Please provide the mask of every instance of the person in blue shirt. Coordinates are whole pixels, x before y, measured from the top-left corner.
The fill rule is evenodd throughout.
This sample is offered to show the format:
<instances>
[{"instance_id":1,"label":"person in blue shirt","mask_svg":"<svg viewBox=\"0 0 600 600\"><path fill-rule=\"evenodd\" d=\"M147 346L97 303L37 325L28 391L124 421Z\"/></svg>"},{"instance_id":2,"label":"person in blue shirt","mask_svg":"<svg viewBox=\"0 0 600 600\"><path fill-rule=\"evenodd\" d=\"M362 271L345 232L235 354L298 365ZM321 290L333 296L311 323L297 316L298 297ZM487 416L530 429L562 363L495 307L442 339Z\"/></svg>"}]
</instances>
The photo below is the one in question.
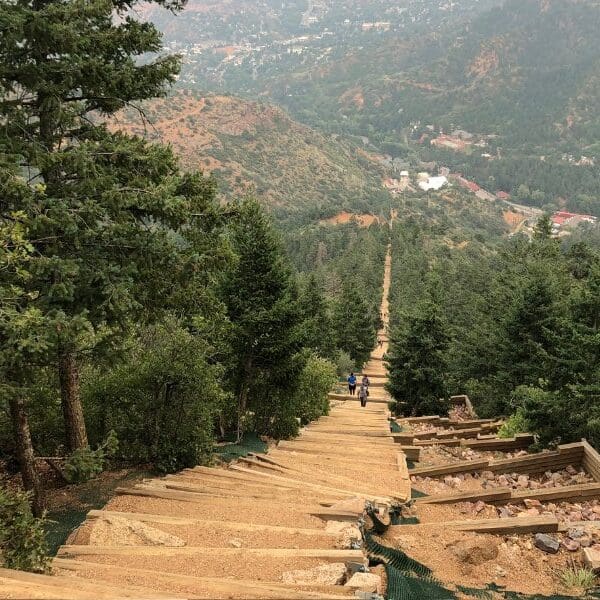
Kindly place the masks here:
<instances>
[{"instance_id":1,"label":"person in blue shirt","mask_svg":"<svg viewBox=\"0 0 600 600\"><path fill-rule=\"evenodd\" d=\"M355 395L356 385L357 381L356 377L352 371L351 373L347 380L348 382L348 387L350 396L351 395Z\"/></svg>"}]
</instances>

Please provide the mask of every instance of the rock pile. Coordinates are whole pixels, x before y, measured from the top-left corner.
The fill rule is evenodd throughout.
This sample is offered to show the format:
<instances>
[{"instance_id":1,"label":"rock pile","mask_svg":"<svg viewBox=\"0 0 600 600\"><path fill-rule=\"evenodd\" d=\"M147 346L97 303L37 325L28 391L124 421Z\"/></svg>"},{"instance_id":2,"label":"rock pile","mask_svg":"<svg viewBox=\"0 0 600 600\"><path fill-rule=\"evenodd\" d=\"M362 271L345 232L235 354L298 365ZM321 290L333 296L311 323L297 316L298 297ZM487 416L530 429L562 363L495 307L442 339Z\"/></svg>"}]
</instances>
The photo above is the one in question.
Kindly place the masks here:
<instances>
[{"instance_id":1,"label":"rock pile","mask_svg":"<svg viewBox=\"0 0 600 600\"><path fill-rule=\"evenodd\" d=\"M473 419L474 417L470 410L463 404L457 404L448 410L448 415L451 420L464 421Z\"/></svg>"},{"instance_id":2,"label":"rock pile","mask_svg":"<svg viewBox=\"0 0 600 600\"><path fill-rule=\"evenodd\" d=\"M570 465L563 470L559 471L546 471L543 475L535 476L524 474L513 473L509 474L497 474L490 471L483 471L480 475L482 479L482 487L487 488L508 487L514 489L532 489L532 490L558 487L588 483L592 482L593 478L582 470L579 470Z\"/></svg>"}]
</instances>

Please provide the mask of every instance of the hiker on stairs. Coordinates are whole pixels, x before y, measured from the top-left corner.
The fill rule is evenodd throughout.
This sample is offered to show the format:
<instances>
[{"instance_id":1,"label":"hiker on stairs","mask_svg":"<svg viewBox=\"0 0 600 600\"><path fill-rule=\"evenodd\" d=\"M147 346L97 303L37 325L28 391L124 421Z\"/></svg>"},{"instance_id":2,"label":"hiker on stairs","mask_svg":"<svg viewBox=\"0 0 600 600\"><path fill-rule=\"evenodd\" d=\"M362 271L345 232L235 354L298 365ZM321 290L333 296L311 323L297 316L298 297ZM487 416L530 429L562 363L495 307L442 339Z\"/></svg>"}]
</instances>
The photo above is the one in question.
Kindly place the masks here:
<instances>
[{"instance_id":1,"label":"hiker on stairs","mask_svg":"<svg viewBox=\"0 0 600 600\"><path fill-rule=\"evenodd\" d=\"M357 379L353 372L351 372L351 373L347 380L348 384L349 394L353 396L355 394Z\"/></svg>"},{"instance_id":2,"label":"hiker on stairs","mask_svg":"<svg viewBox=\"0 0 600 600\"><path fill-rule=\"evenodd\" d=\"M359 396L361 407L366 407L368 394L368 388L363 383L360 388L358 396Z\"/></svg>"}]
</instances>

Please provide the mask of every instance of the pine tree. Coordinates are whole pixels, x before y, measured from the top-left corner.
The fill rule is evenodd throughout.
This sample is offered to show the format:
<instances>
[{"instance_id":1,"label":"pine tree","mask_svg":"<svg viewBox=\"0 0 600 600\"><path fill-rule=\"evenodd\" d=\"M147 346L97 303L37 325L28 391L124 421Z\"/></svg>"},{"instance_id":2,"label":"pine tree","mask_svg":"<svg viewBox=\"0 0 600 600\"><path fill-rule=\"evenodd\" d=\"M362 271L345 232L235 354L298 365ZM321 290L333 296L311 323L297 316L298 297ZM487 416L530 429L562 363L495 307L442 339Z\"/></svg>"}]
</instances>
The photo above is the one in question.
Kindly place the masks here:
<instances>
[{"instance_id":1,"label":"pine tree","mask_svg":"<svg viewBox=\"0 0 600 600\"><path fill-rule=\"evenodd\" d=\"M334 335L333 324L328 305L314 273L308 277L299 297L299 306L302 322L300 326L300 333L302 345L313 350L323 358L334 358L336 353L335 339Z\"/></svg>"},{"instance_id":2,"label":"pine tree","mask_svg":"<svg viewBox=\"0 0 600 600\"><path fill-rule=\"evenodd\" d=\"M426 302L412 314L401 317L401 326L391 333L389 353L386 360L389 376L389 383L385 387L397 401L405 403L401 408L405 414L419 416L427 414L435 414L443 409L443 398L447 395L446 382L446 362L445 355L449 340L445 325L436 306L430 302Z\"/></svg>"},{"instance_id":3,"label":"pine tree","mask_svg":"<svg viewBox=\"0 0 600 600\"><path fill-rule=\"evenodd\" d=\"M184 223L194 203L177 177L177 166L169 151L123 135L110 133L93 115L109 115L140 100L164 94L166 85L174 80L179 68L179 57L168 56L142 62L138 58L161 50L161 35L151 23L139 23L130 16L135 1L107 0L27 0L0 4L0 122L0 147L6 156L18 158L24 178L34 193L26 196L14 193L14 177L6 179L0 192L3 216L22 211L36 259L31 263L25 293L38 293L34 306L45 317L45 338L49 358L58 368L68 447L73 450L88 445L79 392L78 364L82 352L96 347L141 308L133 284L167 262L175 245L168 231ZM176 11L183 7L183 0L153 0L158 4Z\"/></svg>"},{"instance_id":4,"label":"pine tree","mask_svg":"<svg viewBox=\"0 0 600 600\"><path fill-rule=\"evenodd\" d=\"M344 283L334 311L334 325L336 333L338 348L349 354L358 367L366 362L375 344L375 335L376 329L373 316L367 304L356 285L356 281L348 280Z\"/></svg>"},{"instance_id":5,"label":"pine tree","mask_svg":"<svg viewBox=\"0 0 600 600\"><path fill-rule=\"evenodd\" d=\"M281 393L292 389L295 366L293 356L300 348L298 333L299 318L293 282L289 268L285 261L282 247L265 214L256 201L246 201L241 205L233 227L232 246L237 255L237 264L227 275L223 290L223 295L231 325L231 345L233 350L232 379L238 406L237 423L238 440L242 435L244 419L249 408L254 409L262 433L272 433L279 430L277 421L295 419L284 404L293 394Z\"/></svg>"},{"instance_id":6,"label":"pine tree","mask_svg":"<svg viewBox=\"0 0 600 600\"><path fill-rule=\"evenodd\" d=\"M559 343L559 334L563 325L561 318L562 314L559 302L558 289L550 271L544 268L538 268L533 270L521 289L516 292L513 302L507 309L500 332L499 378L505 388L511 390L520 385L536 385L540 379L547 378L557 366L557 351Z\"/></svg>"},{"instance_id":7,"label":"pine tree","mask_svg":"<svg viewBox=\"0 0 600 600\"><path fill-rule=\"evenodd\" d=\"M35 516L40 516L43 512L44 504L38 475L35 466L34 453L26 407L24 392L28 383L29 363L36 361L45 350L45 345L36 332L42 320L40 313L33 305L34 293L26 293L24 287L28 277L27 269L33 248L27 241L27 231L23 224L23 215L19 213L4 214L0 222L0 323L0 396L7 401L13 429L17 460L21 471L23 488L32 494L32 511ZM27 195L30 190L23 184L16 185L15 192ZM1 180L6 175L7 171L0 173Z\"/></svg>"}]
</instances>

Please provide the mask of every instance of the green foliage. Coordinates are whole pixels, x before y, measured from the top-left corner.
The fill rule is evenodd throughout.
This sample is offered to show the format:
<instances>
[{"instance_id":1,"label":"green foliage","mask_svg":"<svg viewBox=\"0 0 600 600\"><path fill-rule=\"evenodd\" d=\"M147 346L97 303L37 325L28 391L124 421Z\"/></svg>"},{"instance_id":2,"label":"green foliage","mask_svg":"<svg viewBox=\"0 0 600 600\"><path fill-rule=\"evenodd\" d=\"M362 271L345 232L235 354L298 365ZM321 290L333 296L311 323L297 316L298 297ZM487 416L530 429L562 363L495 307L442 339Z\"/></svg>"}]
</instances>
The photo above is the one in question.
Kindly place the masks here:
<instances>
[{"instance_id":1,"label":"green foliage","mask_svg":"<svg viewBox=\"0 0 600 600\"><path fill-rule=\"evenodd\" d=\"M103 444L93 451L90 447L76 449L67 459L64 466L64 471L65 479L70 483L82 483L88 481L98 475L105 469L107 461L117 453L118 449L118 440L115 432L111 430Z\"/></svg>"},{"instance_id":2,"label":"green foliage","mask_svg":"<svg viewBox=\"0 0 600 600\"><path fill-rule=\"evenodd\" d=\"M319 285L315 274L310 274L300 294L298 304L301 317L300 338L303 347L311 349L324 358L333 358L336 353L335 338L331 314L322 290Z\"/></svg>"},{"instance_id":3,"label":"green foliage","mask_svg":"<svg viewBox=\"0 0 600 600\"><path fill-rule=\"evenodd\" d=\"M208 363L213 348L205 339L205 331L189 332L172 319L163 324L145 327L132 342L122 362L108 370L92 368L85 373L83 392L91 429L98 436L105 436L108 429L114 430L119 440L117 456L123 460L154 464L160 470L169 472L207 462L211 457L215 423L220 412L228 400L220 384L222 368Z\"/></svg>"},{"instance_id":4,"label":"green foliage","mask_svg":"<svg viewBox=\"0 0 600 600\"><path fill-rule=\"evenodd\" d=\"M591 569L583 567L578 567L573 564L571 564L559 573L560 579L564 586L570 589L582 590L586 591L594 587L596 580L596 575Z\"/></svg>"},{"instance_id":5,"label":"green foliage","mask_svg":"<svg viewBox=\"0 0 600 600\"><path fill-rule=\"evenodd\" d=\"M229 341L233 352L228 374L232 391L238 402L238 436L241 432L242 421L248 410L254 411L258 433L280 437L285 437L295 432L295 416L290 392L299 369L292 359L301 347L299 329L300 323L294 283L279 239L273 230L265 213L257 203L249 200L241 204L232 231L232 245L237 256L236 262L225 276L222 294L231 326Z\"/></svg>"},{"instance_id":6,"label":"green foliage","mask_svg":"<svg viewBox=\"0 0 600 600\"><path fill-rule=\"evenodd\" d=\"M350 278L343 282L341 293L336 305L334 315L334 322L337 335L337 343L339 348L348 354L356 365L361 365L366 362L375 344L376 315L356 286L354 279Z\"/></svg>"},{"instance_id":7,"label":"green foliage","mask_svg":"<svg viewBox=\"0 0 600 600\"><path fill-rule=\"evenodd\" d=\"M345 377L351 372L356 371L355 363L351 357L347 352L340 350L338 353L336 364L336 372L339 377Z\"/></svg>"},{"instance_id":8,"label":"green foliage","mask_svg":"<svg viewBox=\"0 0 600 600\"><path fill-rule=\"evenodd\" d=\"M524 414L523 408L519 407L506 421L498 431L498 437L503 438L511 438L518 434L527 433L530 426Z\"/></svg>"},{"instance_id":9,"label":"green foliage","mask_svg":"<svg viewBox=\"0 0 600 600\"><path fill-rule=\"evenodd\" d=\"M50 564L44 531L45 518L35 518L31 512L28 495L22 492L0 488L0 563L5 568L39 572L47 571Z\"/></svg>"},{"instance_id":10,"label":"green foliage","mask_svg":"<svg viewBox=\"0 0 600 600\"><path fill-rule=\"evenodd\" d=\"M416 308L415 312L404 316L402 325L392 332L386 363L388 368L389 378L386 388L397 402L403 402L401 409L406 415L417 416L432 414L441 414L445 408L444 399L447 394L445 353L448 345L448 337L445 325L440 316L439 311L433 303L426 303Z\"/></svg>"},{"instance_id":11,"label":"green foliage","mask_svg":"<svg viewBox=\"0 0 600 600\"><path fill-rule=\"evenodd\" d=\"M306 357L304 366L298 378L295 393L296 401L299 408L298 414L303 425L329 412L328 394L336 383L337 379L335 366L329 361L311 353Z\"/></svg>"}]
</instances>

